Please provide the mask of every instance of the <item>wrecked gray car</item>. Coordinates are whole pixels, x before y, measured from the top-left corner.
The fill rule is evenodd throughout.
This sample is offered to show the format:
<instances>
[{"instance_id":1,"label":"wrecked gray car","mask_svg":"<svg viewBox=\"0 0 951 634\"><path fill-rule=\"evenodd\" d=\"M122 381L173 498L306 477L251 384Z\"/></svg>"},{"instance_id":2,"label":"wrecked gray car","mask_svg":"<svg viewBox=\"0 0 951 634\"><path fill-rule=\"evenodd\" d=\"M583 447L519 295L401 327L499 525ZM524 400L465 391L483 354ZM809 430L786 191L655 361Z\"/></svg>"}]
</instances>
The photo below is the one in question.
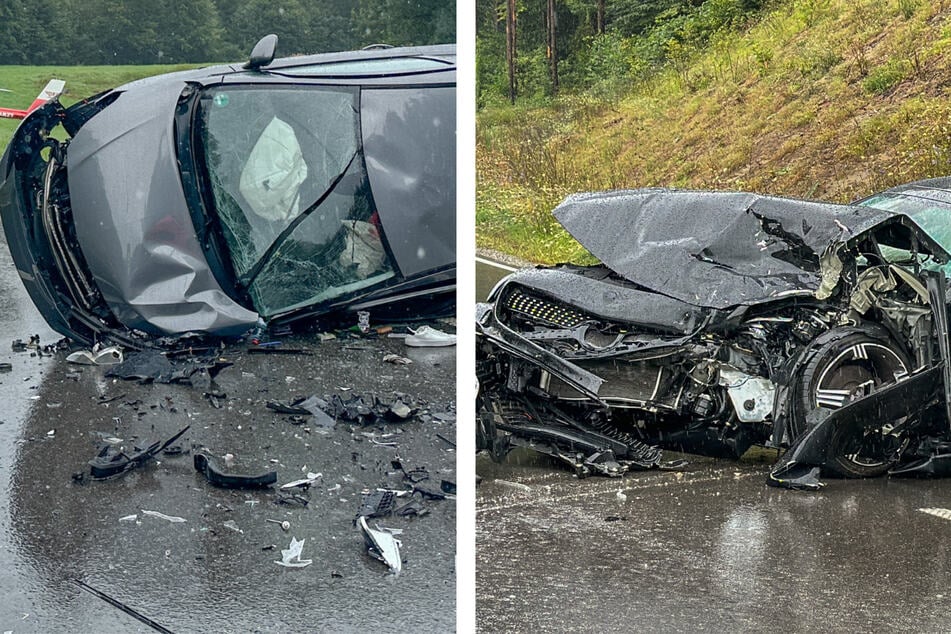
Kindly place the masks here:
<instances>
[{"instance_id":1,"label":"wrecked gray car","mask_svg":"<svg viewBox=\"0 0 951 634\"><path fill-rule=\"evenodd\" d=\"M948 308L945 301L951 233L951 178L901 186L848 206L739 193L645 189L569 196L554 212L558 221L602 263L594 266L562 265L523 270L504 278L477 311L479 406L478 448L500 459L514 446L528 446L564 461L581 476L593 473L616 476L627 470L678 466L663 462L661 448L736 459L754 445L788 449L769 477L771 485L818 489L820 474L862 478L884 474L941 475L951 448L948 409Z\"/></svg>"},{"instance_id":2,"label":"wrecked gray car","mask_svg":"<svg viewBox=\"0 0 951 634\"><path fill-rule=\"evenodd\" d=\"M110 341L134 347L154 338L191 332L222 336L238 335L256 326L309 322L320 315L369 309L382 318L434 316L453 312L455 281L455 45L395 48L273 59L277 37L268 35L255 48L249 62L174 73L140 80L89 98L66 109L55 99L26 116L0 161L0 215L16 267L35 304L52 328L78 342Z\"/></svg>"}]
</instances>

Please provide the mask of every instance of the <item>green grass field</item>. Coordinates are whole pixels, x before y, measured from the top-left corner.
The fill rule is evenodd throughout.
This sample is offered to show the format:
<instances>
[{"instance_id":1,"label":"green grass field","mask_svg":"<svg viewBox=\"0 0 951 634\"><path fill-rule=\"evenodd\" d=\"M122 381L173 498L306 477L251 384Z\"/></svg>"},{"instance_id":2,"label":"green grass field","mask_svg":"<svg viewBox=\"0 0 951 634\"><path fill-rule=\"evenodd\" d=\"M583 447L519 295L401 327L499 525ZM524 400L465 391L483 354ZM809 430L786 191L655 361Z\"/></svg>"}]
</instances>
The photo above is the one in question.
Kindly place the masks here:
<instances>
[{"instance_id":1,"label":"green grass field","mask_svg":"<svg viewBox=\"0 0 951 634\"><path fill-rule=\"evenodd\" d=\"M28 107L50 78L57 78L65 80L66 84L65 92L60 101L67 105L107 89L115 87L134 80L153 75L196 67L197 65L155 65L153 66L0 66L0 87L11 92L0 91L0 107L22 109ZM15 120L0 119L0 147L5 148L19 122Z\"/></svg>"}]
</instances>

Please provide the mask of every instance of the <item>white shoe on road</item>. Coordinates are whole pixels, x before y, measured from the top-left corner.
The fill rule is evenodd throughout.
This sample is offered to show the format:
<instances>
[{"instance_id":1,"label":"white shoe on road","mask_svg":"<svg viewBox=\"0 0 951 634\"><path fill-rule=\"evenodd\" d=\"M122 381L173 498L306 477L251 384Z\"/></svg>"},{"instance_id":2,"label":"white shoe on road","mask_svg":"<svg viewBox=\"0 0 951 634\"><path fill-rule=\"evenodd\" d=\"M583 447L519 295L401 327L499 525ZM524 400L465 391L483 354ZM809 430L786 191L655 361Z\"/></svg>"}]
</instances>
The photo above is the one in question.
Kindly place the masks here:
<instances>
[{"instance_id":1,"label":"white shoe on road","mask_svg":"<svg viewBox=\"0 0 951 634\"><path fill-rule=\"evenodd\" d=\"M425 325L423 325L404 339L407 346L416 347L438 347L451 346L456 344L456 335L443 332Z\"/></svg>"}]
</instances>

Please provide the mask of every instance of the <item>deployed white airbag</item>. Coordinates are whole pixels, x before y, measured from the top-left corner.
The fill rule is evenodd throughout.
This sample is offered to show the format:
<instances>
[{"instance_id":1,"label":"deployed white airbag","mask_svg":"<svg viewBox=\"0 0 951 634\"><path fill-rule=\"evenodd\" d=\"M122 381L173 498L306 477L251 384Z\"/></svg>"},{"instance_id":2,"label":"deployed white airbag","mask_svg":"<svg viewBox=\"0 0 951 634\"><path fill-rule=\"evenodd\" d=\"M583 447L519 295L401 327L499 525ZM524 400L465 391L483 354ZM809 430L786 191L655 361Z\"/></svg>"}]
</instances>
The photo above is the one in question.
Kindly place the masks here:
<instances>
[{"instance_id":1,"label":"deployed white airbag","mask_svg":"<svg viewBox=\"0 0 951 634\"><path fill-rule=\"evenodd\" d=\"M299 190L308 173L295 132L289 124L276 117L271 120L258 139L241 174L239 185L240 191L254 213L265 219L277 222L285 221L299 214Z\"/></svg>"}]
</instances>

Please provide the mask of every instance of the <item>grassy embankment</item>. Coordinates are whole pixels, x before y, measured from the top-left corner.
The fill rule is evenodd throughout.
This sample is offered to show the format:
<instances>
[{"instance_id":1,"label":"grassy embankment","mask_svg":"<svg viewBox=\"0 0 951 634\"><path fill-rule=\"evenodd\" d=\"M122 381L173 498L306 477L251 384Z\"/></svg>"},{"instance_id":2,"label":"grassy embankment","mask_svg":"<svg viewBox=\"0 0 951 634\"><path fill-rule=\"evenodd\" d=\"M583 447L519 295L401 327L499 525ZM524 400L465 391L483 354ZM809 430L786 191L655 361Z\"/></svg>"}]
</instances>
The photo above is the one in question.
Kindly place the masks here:
<instances>
[{"instance_id":1,"label":"grassy embankment","mask_svg":"<svg viewBox=\"0 0 951 634\"><path fill-rule=\"evenodd\" d=\"M479 112L477 120L477 244L541 262L582 261L591 257L552 220L550 210L569 192L649 186L745 190L842 202L906 181L951 173L951 0L787 0L762 15L743 32L722 34L698 57L631 86L624 96L611 102L573 94L541 107L497 107Z\"/></svg>"},{"instance_id":2,"label":"grassy embankment","mask_svg":"<svg viewBox=\"0 0 951 634\"><path fill-rule=\"evenodd\" d=\"M56 78L66 80L66 91L61 100L64 104L69 105L79 100L110 88L138 79L152 75L195 67L195 65L152 65L148 66L0 66L0 87L12 92L0 92L0 107L24 109L29 106L49 79ZM0 119L0 149L5 148L19 122L15 120Z\"/></svg>"}]
</instances>

